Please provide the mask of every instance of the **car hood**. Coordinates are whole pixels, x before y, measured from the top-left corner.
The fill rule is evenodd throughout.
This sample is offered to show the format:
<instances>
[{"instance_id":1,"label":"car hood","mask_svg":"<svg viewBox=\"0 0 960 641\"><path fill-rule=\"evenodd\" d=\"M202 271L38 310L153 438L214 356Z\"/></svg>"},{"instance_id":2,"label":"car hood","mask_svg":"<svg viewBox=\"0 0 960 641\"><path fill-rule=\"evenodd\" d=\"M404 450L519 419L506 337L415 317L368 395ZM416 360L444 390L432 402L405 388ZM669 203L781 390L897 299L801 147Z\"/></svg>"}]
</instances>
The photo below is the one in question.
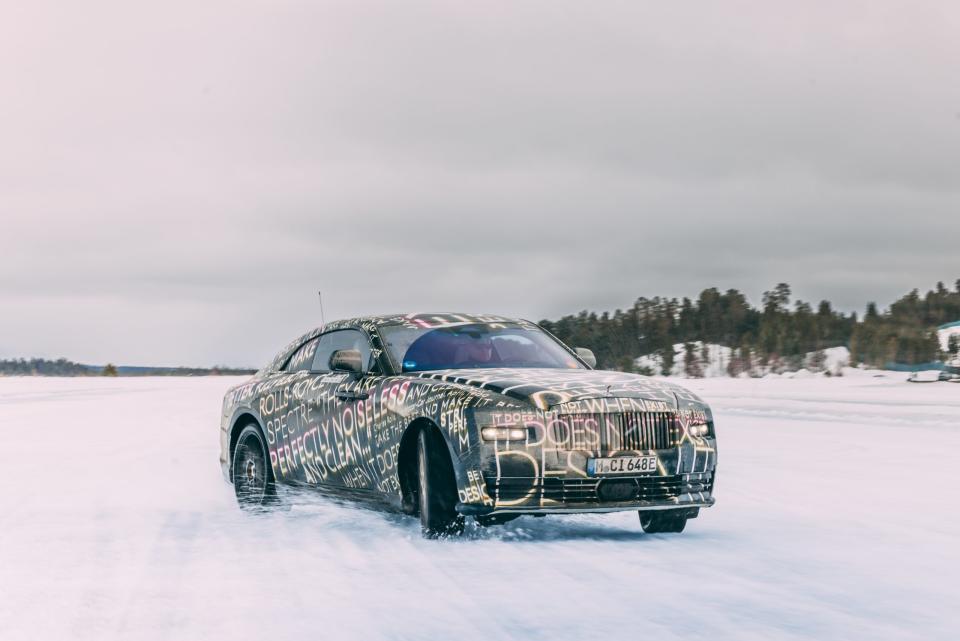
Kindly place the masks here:
<instances>
[{"instance_id":1,"label":"car hood","mask_svg":"<svg viewBox=\"0 0 960 641\"><path fill-rule=\"evenodd\" d=\"M662 380L628 373L580 369L533 369L505 368L501 369L454 369L423 372L417 376L485 389L528 403L545 410L563 404L594 398L632 398L665 402L671 407L704 403L696 395L681 386Z\"/></svg>"}]
</instances>

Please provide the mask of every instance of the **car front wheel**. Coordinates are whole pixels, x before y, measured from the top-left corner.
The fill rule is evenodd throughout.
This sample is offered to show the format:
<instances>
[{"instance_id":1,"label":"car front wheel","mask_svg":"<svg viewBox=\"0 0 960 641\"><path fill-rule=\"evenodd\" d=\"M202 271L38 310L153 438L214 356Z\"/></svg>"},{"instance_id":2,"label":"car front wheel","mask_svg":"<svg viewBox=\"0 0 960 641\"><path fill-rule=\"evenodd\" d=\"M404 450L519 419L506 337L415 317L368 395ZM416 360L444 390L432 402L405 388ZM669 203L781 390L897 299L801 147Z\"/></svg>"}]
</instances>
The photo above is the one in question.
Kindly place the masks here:
<instances>
[{"instance_id":1,"label":"car front wheel","mask_svg":"<svg viewBox=\"0 0 960 641\"><path fill-rule=\"evenodd\" d=\"M639 515L641 526L645 533L679 533L683 531L688 517L683 511L640 511Z\"/></svg>"},{"instance_id":2,"label":"car front wheel","mask_svg":"<svg viewBox=\"0 0 960 641\"><path fill-rule=\"evenodd\" d=\"M456 512L457 494L455 478L451 461L441 437L427 429L421 429L418 435L418 503L422 532L425 538L437 538L462 534L464 527L464 518Z\"/></svg>"}]
</instances>

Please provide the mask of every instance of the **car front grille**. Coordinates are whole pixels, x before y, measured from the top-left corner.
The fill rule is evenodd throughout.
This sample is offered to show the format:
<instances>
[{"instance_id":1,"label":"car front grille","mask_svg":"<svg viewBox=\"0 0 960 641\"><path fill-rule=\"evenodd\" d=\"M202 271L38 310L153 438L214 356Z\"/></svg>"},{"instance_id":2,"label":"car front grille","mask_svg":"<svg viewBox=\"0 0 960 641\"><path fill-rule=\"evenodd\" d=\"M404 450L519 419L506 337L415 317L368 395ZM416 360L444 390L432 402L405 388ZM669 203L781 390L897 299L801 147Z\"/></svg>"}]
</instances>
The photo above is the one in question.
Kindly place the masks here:
<instances>
[{"instance_id":1,"label":"car front grille","mask_svg":"<svg viewBox=\"0 0 960 641\"><path fill-rule=\"evenodd\" d=\"M570 414L559 415L556 421L551 423L552 439L564 449L612 452L631 450L644 450L665 449L675 447L680 441L680 429L675 412L664 411L660 412L625 412Z\"/></svg>"},{"instance_id":2,"label":"car front grille","mask_svg":"<svg viewBox=\"0 0 960 641\"><path fill-rule=\"evenodd\" d=\"M712 489L712 473L708 473L661 476L647 476L628 478L607 478L603 479L587 478L568 479L552 478L503 477L486 481L488 494L499 504L505 502L540 504L541 500L563 503L594 504L609 502L636 501L651 502L671 500L685 493L708 492Z\"/></svg>"}]
</instances>

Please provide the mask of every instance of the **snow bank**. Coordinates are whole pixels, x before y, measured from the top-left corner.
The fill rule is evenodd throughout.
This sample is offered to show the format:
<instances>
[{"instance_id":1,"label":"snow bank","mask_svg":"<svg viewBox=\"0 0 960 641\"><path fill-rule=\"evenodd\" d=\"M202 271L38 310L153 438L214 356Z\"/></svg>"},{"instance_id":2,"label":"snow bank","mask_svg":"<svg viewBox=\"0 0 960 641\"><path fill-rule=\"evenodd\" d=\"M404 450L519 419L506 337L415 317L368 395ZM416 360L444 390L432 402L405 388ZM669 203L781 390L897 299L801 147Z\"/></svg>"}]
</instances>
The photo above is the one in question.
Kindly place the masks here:
<instances>
[{"instance_id":1,"label":"snow bank","mask_svg":"<svg viewBox=\"0 0 960 641\"><path fill-rule=\"evenodd\" d=\"M686 365L686 346L683 342L674 345L674 361L669 376L687 378L709 378L730 376L728 368L735 351L726 346L696 341L693 345L699 371L688 373ZM805 369L815 373L828 372L841 375L850 362L850 353L847 347L841 346L825 349L818 352L808 352L802 360L803 367L791 369L787 363L778 363L765 367L755 362L749 376L757 377L795 373L806 378ZM648 370L657 375L662 375L663 359L659 354L649 354L635 359L635 367L640 371Z\"/></svg>"},{"instance_id":2,"label":"snow bank","mask_svg":"<svg viewBox=\"0 0 960 641\"><path fill-rule=\"evenodd\" d=\"M844 346L838 346L824 349L819 352L811 352L806 354L804 358L804 366L812 371L828 371L832 373L836 373L844 367L849 366L850 360L850 353L848 348Z\"/></svg>"},{"instance_id":3,"label":"snow bank","mask_svg":"<svg viewBox=\"0 0 960 641\"><path fill-rule=\"evenodd\" d=\"M709 377L728 376L727 367L731 359L732 351L729 347L697 341L693 343L695 353L699 362L703 377ZM678 377L687 377L688 373L685 364L686 348L684 343L678 343L673 346L675 356L670 375ZM635 365L638 370L648 369L658 375L662 373L662 358L658 353L635 358Z\"/></svg>"}]
</instances>

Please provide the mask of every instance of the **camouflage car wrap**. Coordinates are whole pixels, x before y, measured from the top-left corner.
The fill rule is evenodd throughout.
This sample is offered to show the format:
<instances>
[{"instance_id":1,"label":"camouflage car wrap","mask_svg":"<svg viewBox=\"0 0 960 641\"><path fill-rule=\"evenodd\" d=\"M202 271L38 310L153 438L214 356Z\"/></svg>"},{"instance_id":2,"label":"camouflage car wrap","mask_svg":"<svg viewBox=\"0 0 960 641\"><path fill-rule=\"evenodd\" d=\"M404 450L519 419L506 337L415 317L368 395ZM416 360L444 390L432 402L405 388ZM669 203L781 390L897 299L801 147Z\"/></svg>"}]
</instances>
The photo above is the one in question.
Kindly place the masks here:
<instances>
[{"instance_id":1,"label":"camouflage car wrap","mask_svg":"<svg viewBox=\"0 0 960 641\"><path fill-rule=\"evenodd\" d=\"M463 514L595 512L635 509L699 508L713 505L713 479L717 460L713 418L708 406L692 392L668 382L632 374L592 370L581 361L578 369L503 368L499 369L456 369L402 373L381 342L381 328L388 325L427 329L472 324L512 324L543 332L532 323L488 315L444 314L410 314L341 320L307 333L292 342L250 380L229 390L223 401L220 466L229 481L235 440L243 427L255 422L265 435L272 472L277 483L308 486L410 512L415 437L418 429L437 429L442 435L453 463L460 501L457 508ZM346 372L317 372L302 368L321 335L345 329L361 331L370 348L369 373L359 376ZM596 459L626 456L648 456L656 467L637 474L605 476L590 468ZM522 441L488 441L481 438L482 427L510 426L526 430Z\"/></svg>"}]
</instances>

